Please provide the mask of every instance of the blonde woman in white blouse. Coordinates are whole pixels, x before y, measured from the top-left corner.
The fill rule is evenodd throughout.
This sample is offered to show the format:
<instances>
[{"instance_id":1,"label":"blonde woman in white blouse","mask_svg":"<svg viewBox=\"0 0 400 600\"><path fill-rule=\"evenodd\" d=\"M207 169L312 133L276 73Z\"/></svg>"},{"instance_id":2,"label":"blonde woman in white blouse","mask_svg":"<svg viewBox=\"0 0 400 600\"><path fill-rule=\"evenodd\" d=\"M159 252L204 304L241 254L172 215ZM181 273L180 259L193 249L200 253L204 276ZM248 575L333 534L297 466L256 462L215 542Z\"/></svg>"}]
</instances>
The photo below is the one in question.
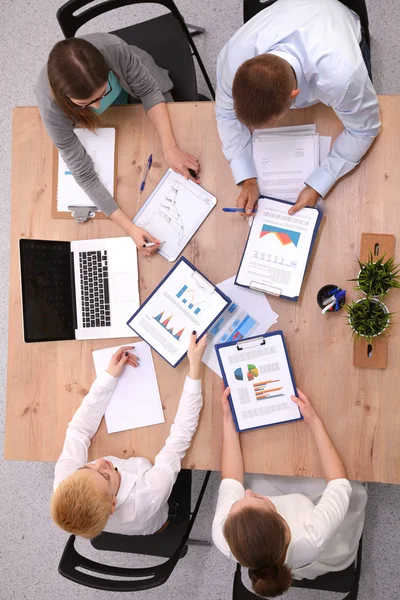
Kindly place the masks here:
<instances>
[{"instance_id":1,"label":"blonde woman in white blouse","mask_svg":"<svg viewBox=\"0 0 400 600\"><path fill-rule=\"evenodd\" d=\"M239 436L234 425L228 399L229 387L222 396L223 418L223 440L221 460L221 471L222 479L213 526L213 541L221 552L248 568L254 591L259 595L273 597L283 594L290 586L293 579L312 579L327 572L344 570L354 561L363 528L367 495L363 485L348 481L344 465L325 428L305 394L298 390L299 398L293 397L313 435L319 455L325 479L320 479L244 474L243 460Z\"/></svg>"}]
</instances>

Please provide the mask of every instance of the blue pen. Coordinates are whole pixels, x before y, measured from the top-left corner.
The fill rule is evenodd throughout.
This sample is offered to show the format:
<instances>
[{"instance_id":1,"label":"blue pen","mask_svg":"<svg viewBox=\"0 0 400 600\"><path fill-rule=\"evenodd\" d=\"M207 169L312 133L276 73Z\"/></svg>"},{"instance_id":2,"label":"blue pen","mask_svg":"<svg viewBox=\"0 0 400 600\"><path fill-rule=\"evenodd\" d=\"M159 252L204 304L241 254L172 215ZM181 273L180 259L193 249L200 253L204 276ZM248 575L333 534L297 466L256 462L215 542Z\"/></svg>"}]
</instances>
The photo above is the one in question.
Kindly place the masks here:
<instances>
[{"instance_id":1,"label":"blue pen","mask_svg":"<svg viewBox=\"0 0 400 600\"><path fill-rule=\"evenodd\" d=\"M152 164L152 154L151 154L148 159L146 169L144 175L143 180L140 187L140 191L141 193L144 189L147 176Z\"/></svg>"},{"instance_id":2,"label":"blue pen","mask_svg":"<svg viewBox=\"0 0 400 600\"><path fill-rule=\"evenodd\" d=\"M234 207L236 208L223 208L222 210L225 212L231 213L240 212L245 212L245 209L243 208L238 208ZM257 209L253 209L252 213L257 212Z\"/></svg>"}]
</instances>

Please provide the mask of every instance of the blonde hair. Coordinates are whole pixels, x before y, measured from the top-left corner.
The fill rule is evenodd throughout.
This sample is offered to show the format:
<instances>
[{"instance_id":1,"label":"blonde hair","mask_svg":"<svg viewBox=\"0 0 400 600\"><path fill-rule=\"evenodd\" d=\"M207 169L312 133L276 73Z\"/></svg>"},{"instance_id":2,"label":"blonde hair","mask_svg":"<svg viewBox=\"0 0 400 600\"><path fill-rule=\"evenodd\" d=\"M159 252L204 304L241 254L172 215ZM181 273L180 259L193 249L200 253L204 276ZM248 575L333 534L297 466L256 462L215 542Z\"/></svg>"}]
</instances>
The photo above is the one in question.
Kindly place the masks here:
<instances>
[{"instance_id":1,"label":"blonde hair","mask_svg":"<svg viewBox=\"0 0 400 600\"><path fill-rule=\"evenodd\" d=\"M85 471L78 470L61 482L51 498L50 510L53 521L66 532L87 538L93 538L100 534L104 528L112 512L112 500L107 493L99 491L90 474Z\"/></svg>"}]
</instances>

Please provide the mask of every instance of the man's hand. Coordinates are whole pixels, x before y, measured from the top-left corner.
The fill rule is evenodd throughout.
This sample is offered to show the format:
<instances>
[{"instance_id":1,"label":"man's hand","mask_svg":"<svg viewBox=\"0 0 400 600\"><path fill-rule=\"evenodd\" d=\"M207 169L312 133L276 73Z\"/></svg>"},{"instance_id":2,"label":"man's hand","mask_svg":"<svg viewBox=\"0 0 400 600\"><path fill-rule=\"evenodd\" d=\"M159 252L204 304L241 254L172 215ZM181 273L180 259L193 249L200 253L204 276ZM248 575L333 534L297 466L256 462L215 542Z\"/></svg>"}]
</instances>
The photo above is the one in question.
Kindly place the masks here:
<instances>
[{"instance_id":1,"label":"man's hand","mask_svg":"<svg viewBox=\"0 0 400 600\"><path fill-rule=\"evenodd\" d=\"M320 196L318 192L311 187L307 185L302 191L301 191L295 204L292 208L288 211L289 215L293 215L300 210L305 207L314 207L316 204Z\"/></svg>"},{"instance_id":2,"label":"man's hand","mask_svg":"<svg viewBox=\"0 0 400 600\"><path fill-rule=\"evenodd\" d=\"M238 208L245 208L245 212L239 214L246 217L251 216L254 207L258 200L260 196L257 180L256 178L252 178L243 181L242 187L242 191L238 197L236 204Z\"/></svg>"},{"instance_id":3,"label":"man's hand","mask_svg":"<svg viewBox=\"0 0 400 600\"><path fill-rule=\"evenodd\" d=\"M133 225L131 232L131 237L138 249L143 255L147 257L156 252L160 246L160 241L151 236L147 231L140 227ZM145 247L147 243L154 243L155 245L151 247L147 248Z\"/></svg>"},{"instance_id":4,"label":"man's hand","mask_svg":"<svg viewBox=\"0 0 400 600\"><path fill-rule=\"evenodd\" d=\"M129 351L135 348L132 346L125 346L120 348L112 355L107 371L111 376L116 377L120 376L125 365L128 364L136 368L139 364L139 358Z\"/></svg>"},{"instance_id":5,"label":"man's hand","mask_svg":"<svg viewBox=\"0 0 400 600\"><path fill-rule=\"evenodd\" d=\"M196 183L200 183L199 177L193 177L189 172L189 168L197 174L199 173L200 167L198 160L193 156L183 151L175 144L171 144L164 148L164 155L169 167L187 179L190 179Z\"/></svg>"}]
</instances>

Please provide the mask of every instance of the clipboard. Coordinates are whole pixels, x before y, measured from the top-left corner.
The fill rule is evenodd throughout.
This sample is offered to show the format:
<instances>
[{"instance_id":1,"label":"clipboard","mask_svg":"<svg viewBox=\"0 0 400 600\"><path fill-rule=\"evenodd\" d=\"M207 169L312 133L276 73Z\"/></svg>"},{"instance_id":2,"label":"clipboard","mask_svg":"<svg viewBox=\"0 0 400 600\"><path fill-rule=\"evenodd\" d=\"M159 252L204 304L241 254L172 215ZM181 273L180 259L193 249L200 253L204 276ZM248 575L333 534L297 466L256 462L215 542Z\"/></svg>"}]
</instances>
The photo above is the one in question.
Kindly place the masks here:
<instances>
[{"instance_id":1,"label":"clipboard","mask_svg":"<svg viewBox=\"0 0 400 600\"><path fill-rule=\"evenodd\" d=\"M179 256L217 204L217 200L215 196L197 184L175 172L170 168L166 172L135 216L132 222L146 230L154 237L164 241L156 252L170 262L174 262Z\"/></svg>"},{"instance_id":2,"label":"clipboard","mask_svg":"<svg viewBox=\"0 0 400 600\"><path fill-rule=\"evenodd\" d=\"M53 143L52 162L52 183L51 206L51 217L54 219L69 219L74 218L77 222L82 223L92 219L108 219L107 216L94 206L79 206L76 216L72 211L58 211L58 177L59 155L59 151ZM117 194L118 168L118 155L117 151L118 135L118 127L112 126L115 130L114 164L114 197L116 200ZM84 215L86 214L86 218L79 219L79 214ZM71 205L73 205L73 201L71 201Z\"/></svg>"},{"instance_id":3,"label":"clipboard","mask_svg":"<svg viewBox=\"0 0 400 600\"><path fill-rule=\"evenodd\" d=\"M251 281L249 286L238 283L237 279L245 256L252 229L254 225L254 219L253 219L242 257L240 263L235 279L235 284L239 286L262 292L271 295L295 302L299 300L299 296L292 297L286 296L282 294L282 289L274 286L268 286L260 282L255 281ZM307 207L311 210L317 211L318 215L315 225L308 253L302 281L303 282L311 255L317 236L323 215L317 208ZM293 203L288 201L268 196L260 196L260 199L267 199L276 201L293 207Z\"/></svg>"},{"instance_id":4,"label":"clipboard","mask_svg":"<svg viewBox=\"0 0 400 600\"><path fill-rule=\"evenodd\" d=\"M128 321L127 324L133 331L145 341L163 358L174 368L184 359L187 353L187 348L178 356L176 361L169 360L148 338L159 341L160 333L164 342L172 344L177 347L183 332L170 322L169 311L168 315L156 314L147 315L146 312L148 306L160 289L182 264L187 266L193 271L192 275L196 284L208 294L217 293L220 299L221 310L200 331L196 329L198 341L218 319L221 315L231 303L231 299L227 296L207 278L189 261L185 257L181 257L146 300ZM182 313L191 315L192 321L201 311L200 306L201 302L194 302L194 299L188 300L190 293L194 291L190 289L185 284L177 291L172 299L172 304L179 313L179 307L185 302L185 310L180 309ZM137 320L140 316L146 325L146 329L143 328ZM169 338L166 333L162 334L161 326L173 339ZM194 327L192 324L188 332L193 331ZM132 323L136 320L136 324Z\"/></svg>"},{"instance_id":5,"label":"clipboard","mask_svg":"<svg viewBox=\"0 0 400 600\"><path fill-rule=\"evenodd\" d=\"M246 353L244 360L249 361L259 362L261 358L249 358L247 351L256 350L263 347L267 344L266 340L272 338L280 338L283 347L286 364L288 371L288 379L293 389L293 394L297 396L297 390L294 379L291 365L282 330L273 332L262 335L246 338L237 342L229 342L221 344L217 344L215 348L221 372L225 387L230 386L221 354L221 349L229 347L236 347L236 352L238 356L241 352ZM237 432L242 432L299 420L304 420L296 404L294 414L299 415L293 418L277 421L244 428L240 428L235 406L230 393L229 398L232 414ZM257 397L256 386L260 389L260 386L266 382L261 381L266 375L262 374L260 370L257 374L257 367L255 371L249 371L248 375L252 375L255 378L248 381L254 381L253 385L254 391ZM270 395L271 400L278 396ZM248 367L255 367L251 363ZM260 354L254 351L254 355ZM237 378L236 371L234 377ZM271 377L278 376L272 374ZM242 404L246 407L246 402ZM239 364L240 359L236 362ZM244 381L244 374L242 374Z\"/></svg>"}]
</instances>

